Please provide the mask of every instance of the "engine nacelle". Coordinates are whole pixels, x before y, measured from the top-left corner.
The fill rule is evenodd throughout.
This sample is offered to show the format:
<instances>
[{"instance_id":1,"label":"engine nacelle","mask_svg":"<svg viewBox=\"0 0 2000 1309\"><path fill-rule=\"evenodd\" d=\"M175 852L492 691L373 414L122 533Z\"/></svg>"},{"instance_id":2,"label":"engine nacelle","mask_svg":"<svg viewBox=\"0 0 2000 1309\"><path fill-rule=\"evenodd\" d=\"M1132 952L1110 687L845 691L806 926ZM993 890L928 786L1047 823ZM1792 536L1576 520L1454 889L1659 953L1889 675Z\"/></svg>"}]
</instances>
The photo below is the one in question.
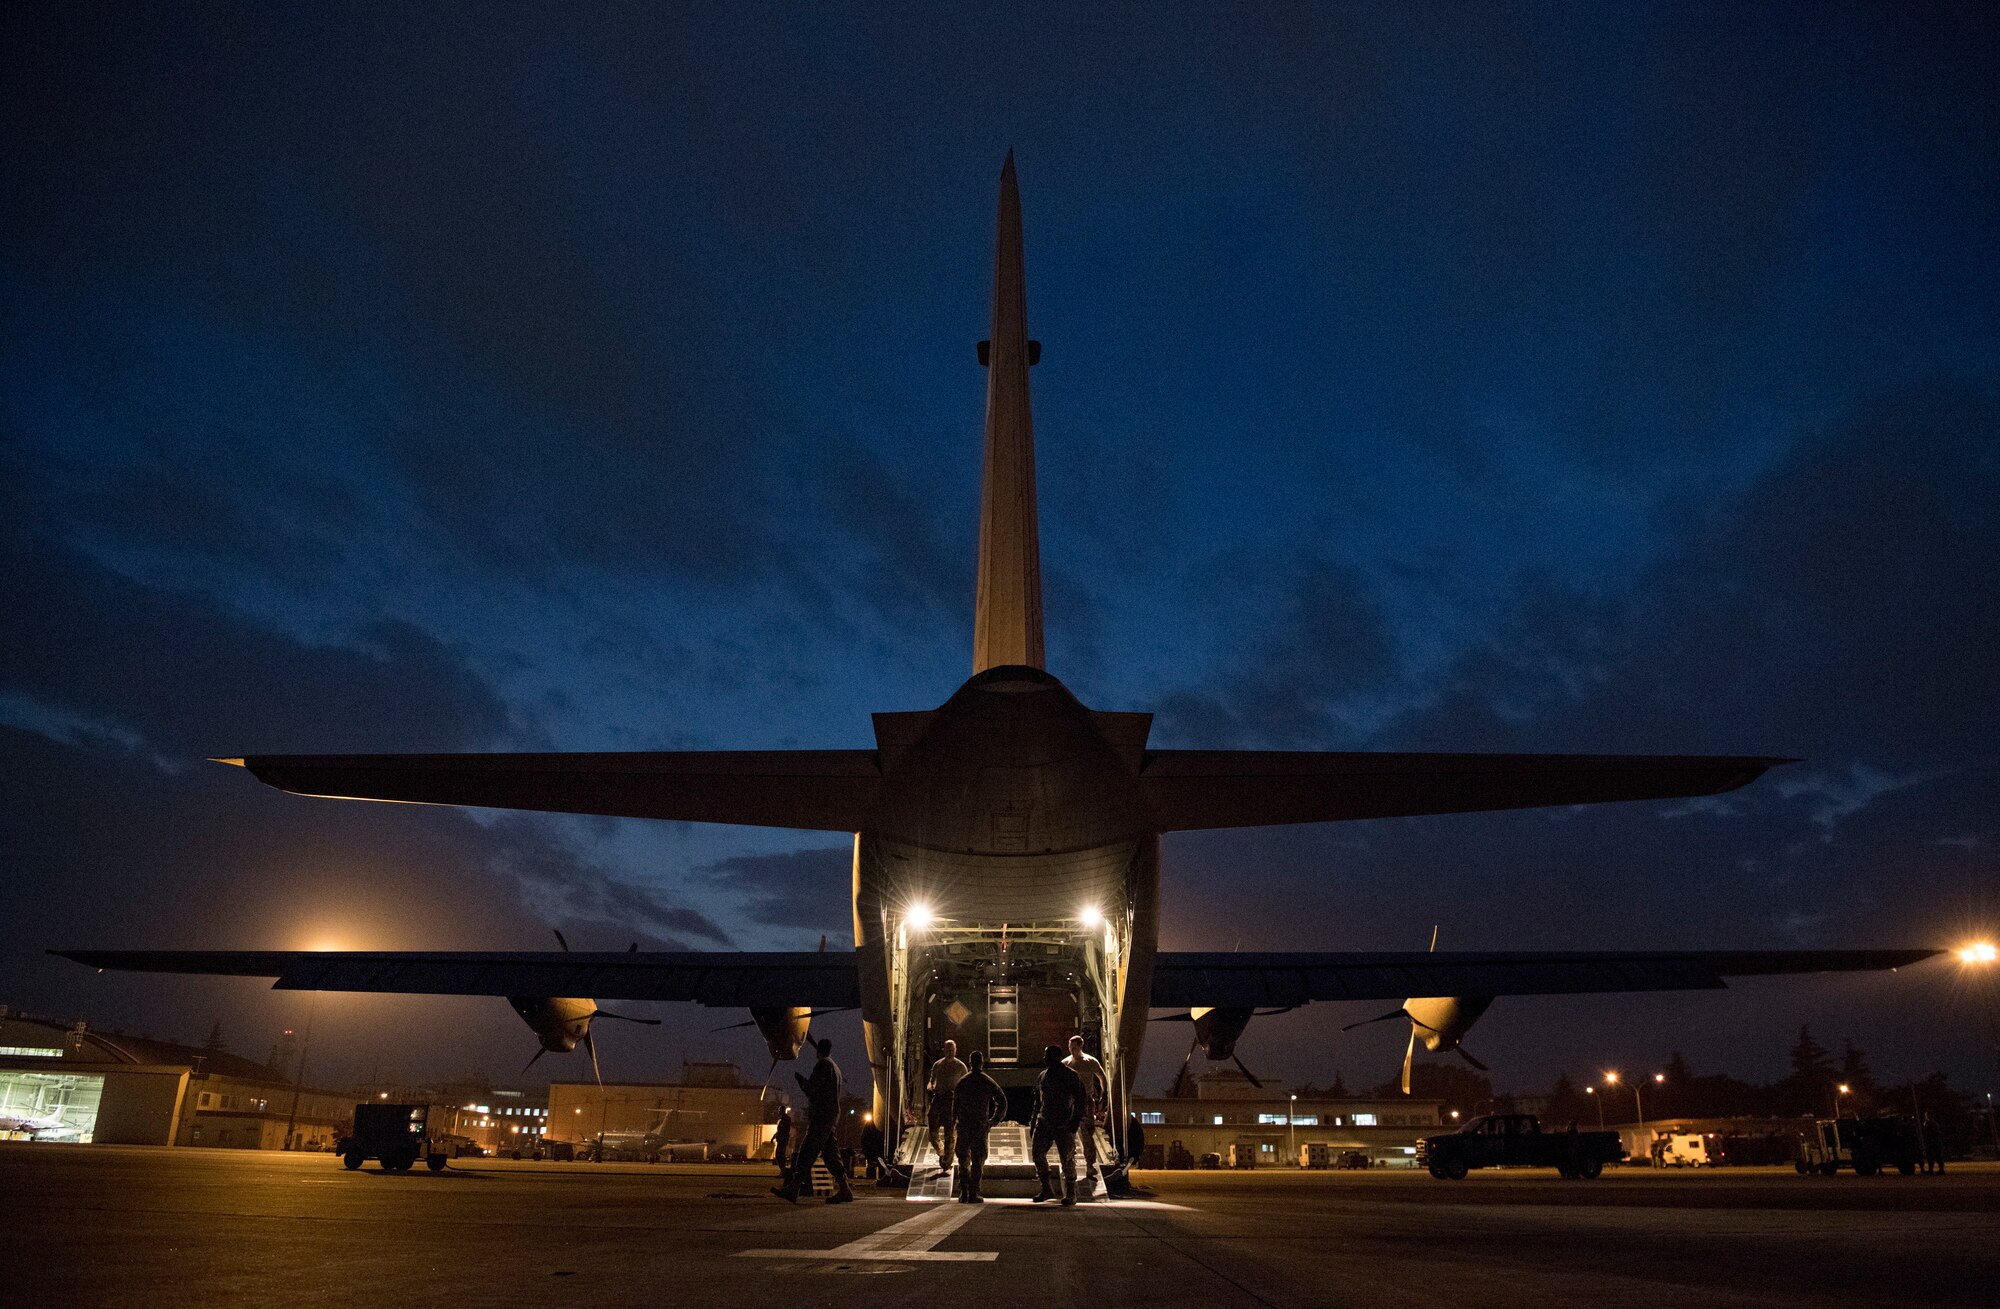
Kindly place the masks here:
<instances>
[{"instance_id":1,"label":"engine nacelle","mask_svg":"<svg viewBox=\"0 0 2000 1309\"><path fill-rule=\"evenodd\" d=\"M794 1060L799 1054L808 1036L812 1010L807 1007L751 1007L752 1018L765 1042L774 1062Z\"/></svg>"},{"instance_id":2,"label":"engine nacelle","mask_svg":"<svg viewBox=\"0 0 2000 1309\"><path fill-rule=\"evenodd\" d=\"M508 1003L536 1034L544 1051L555 1053L566 1053L575 1049L587 1036L592 1018L599 1012L593 999L569 997L508 997Z\"/></svg>"},{"instance_id":3,"label":"engine nacelle","mask_svg":"<svg viewBox=\"0 0 2000 1309\"><path fill-rule=\"evenodd\" d=\"M1409 999L1403 1009L1411 1019L1426 1050L1436 1053L1457 1050L1464 1035L1492 1004L1493 997L1429 997Z\"/></svg>"},{"instance_id":4,"label":"engine nacelle","mask_svg":"<svg viewBox=\"0 0 2000 1309\"><path fill-rule=\"evenodd\" d=\"M1232 1058L1237 1044L1255 1012L1252 1007L1191 1008L1189 1012L1197 1042L1209 1061L1220 1061Z\"/></svg>"}]
</instances>

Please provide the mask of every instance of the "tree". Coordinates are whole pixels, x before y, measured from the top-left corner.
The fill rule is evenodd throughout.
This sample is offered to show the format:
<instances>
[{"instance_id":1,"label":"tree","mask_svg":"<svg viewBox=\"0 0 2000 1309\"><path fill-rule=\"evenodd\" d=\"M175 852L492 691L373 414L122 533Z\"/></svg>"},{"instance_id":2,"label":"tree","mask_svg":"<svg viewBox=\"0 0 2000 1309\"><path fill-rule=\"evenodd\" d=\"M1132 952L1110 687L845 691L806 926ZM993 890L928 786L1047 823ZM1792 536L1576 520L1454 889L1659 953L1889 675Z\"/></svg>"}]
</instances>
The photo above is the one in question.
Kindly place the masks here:
<instances>
[{"instance_id":1,"label":"tree","mask_svg":"<svg viewBox=\"0 0 2000 1309\"><path fill-rule=\"evenodd\" d=\"M1549 1124L1559 1128L1571 1122L1582 1123L1588 1121L1594 1126L1595 1112L1591 1098L1586 1096L1566 1071L1557 1077L1550 1091L1544 1116Z\"/></svg>"},{"instance_id":2,"label":"tree","mask_svg":"<svg viewBox=\"0 0 2000 1309\"><path fill-rule=\"evenodd\" d=\"M1803 1082L1809 1080L1824 1083L1829 1079L1833 1071L1828 1052L1815 1041L1808 1025L1801 1025L1798 1042L1793 1047L1790 1055L1793 1077Z\"/></svg>"},{"instance_id":3,"label":"tree","mask_svg":"<svg viewBox=\"0 0 2000 1309\"><path fill-rule=\"evenodd\" d=\"M1469 1116L1477 1112L1490 1111L1496 1098L1491 1082L1484 1076L1454 1062L1448 1063L1418 1061L1412 1069L1412 1095L1418 1098L1442 1100L1448 1108L1457 1108ZM1374 1095L1384 1098L1401 1097L1399 1077L1383 1083L1375 1088Z\"/></svg>"},{"instance_id":4,"label":"tree","mask_svg":"<svg viewBox=\"0 0 2000 1309\"><path fill-rule=\"evenodd\" d=\"M1670 1055L1663 1068L1664 1081L1657 1092L1658 1102L1657 1112L1659 1116L1693 1116L1694 1097L1690 1094L1695 1078L1682 1053L1674 1050Z\"/></svg>"},{"instance_id":5,"label":"tree","mask_svg":"<svg viewBox=\"0 0 2000 1309\"><path fill-rule=\"evenodd\" d=\"M221 1023L217 1020L212 1026L211 1030L202 1047L203 1055L210 1056L228 1053Z\"/></svg>"},{"instance_id":6,"label":"tree","mask_svg":"<svg viewBox=\"0 0 2000 1309\"><path fill-rule=\"evenodd\" d=\"M1343 1074L1337 1069L1333 1081L1327 1091L1328 1098L1349 1098L1351 1093L1345 1083Z\"/></svg>"},{"instance_id":7,"label":"tree","mask_svg":"<svg viewBox=\"0 0 2000 1309\"><path fill-rule=\"evenodd\" d=\"M1850 1085L1857 1096L1872 1095L1875 1085L1865 1054L1854 1046L1851 1041L1845 1041L1839 1073L1840 1080Z\"/></svg>"}]
</instances>

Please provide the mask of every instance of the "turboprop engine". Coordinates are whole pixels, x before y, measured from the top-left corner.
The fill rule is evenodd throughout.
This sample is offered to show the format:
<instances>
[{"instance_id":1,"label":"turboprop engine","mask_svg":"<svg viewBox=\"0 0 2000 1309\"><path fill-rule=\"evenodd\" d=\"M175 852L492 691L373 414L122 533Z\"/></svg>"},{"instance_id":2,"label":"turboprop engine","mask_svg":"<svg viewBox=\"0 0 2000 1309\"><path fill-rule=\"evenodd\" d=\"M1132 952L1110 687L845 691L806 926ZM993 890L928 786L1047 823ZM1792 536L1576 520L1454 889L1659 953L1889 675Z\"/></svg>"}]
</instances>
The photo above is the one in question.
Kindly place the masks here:
<instances>
[{"instance_id":1,"label":"turboprop engine","mask_svg":"<svg viewBox=\"0 0 2000 1309\"><path fill-rule=\"evenodd\" d=\"M1402 1065L1400 1085L1403 1094L1410 1095L1414 1050L1419 1038L1430 1053L1457 1052L1468 1064L1484 1073L1488 1067L1462 1048L1461 1042L1464 1034L1492 1004L1494 997L1420 997L1407 1000L1398 1010L1346 1025L1344 1030L1404 1017L1411 1023L1411 1034ZM1439 929L1434 926L1429 950L1435 951Z\"/></svg>"},{"instance_id":2,"label":"turboprop engine","mask_svg":"<svg viewBox=\"0 0 2000 1309\"><path fill-rule=\"evenodd\" d=\"M806 1007L752 1007L750 1011L753 1022L764 1040L774 1063L796 1059L808 1036L814 1011Z\"/></svg>"},{"instance_id":3,"label":"turboprop engine","mask_svg":"<svg viewBox=\"0 0 2000 1309\"><path fill-rule=\"evenodd\" d=\"M574 997L510 997L508 1003L536 1034L541 1047L527 1064L528 1069L545 1053L568 1053L582 1043L590 1055L594 1074L601 1086L601 1071L591 1029L593 1019L606 1018L653 1026L660 1026L660 1020L637 1018L601 1010L593 999ZM554 934L564 953L570 949L559 929ZM628 950L637 951L635 941Z\"/></svg>"},{"instance_id":4,"label":"turboprop engine","mask_svg":"<svg viewBox=\"0 0 2000 1309\"><path fill-rule=\"evenodd\" d=\"M1487 1066L1464 1049L1461 1043L1464 1034L1491 1005L1493 997L1423 997L1408 999L1400 1009L1346 1026L1343 1030L1404 1017L1411 1023L1411 1034L1402 1065L1401 1084L1402 1094L1410 1094L1414 1050L1420 1038L1427 1050L1436 1053L1455 1052L1474 1068L1487 1072Z\"/></svg>"},{"instance_id":5,"label":"turboprop engine","mask_svg":"<svg viewBox=\"0 0 2000 1309\"><path fill-rule=\"evenodd\" d=\"M1189 1013L1163 1016L1153 1021L1186 1021L1193 1025L1193 1037L1181 1071L1175 1080L1176 1086L1187 1077L1189 1065L1196 1050L1201 1050L1209 1061L1231 1060L1253 1086L1261 1089L1262 1083L1234 1052L1252 1017L1273 1015L1288 1012L1290 1007L1262 1010L1239 1006L1227 1007L1190 1007Z\"/></svg>"}]
</instances>

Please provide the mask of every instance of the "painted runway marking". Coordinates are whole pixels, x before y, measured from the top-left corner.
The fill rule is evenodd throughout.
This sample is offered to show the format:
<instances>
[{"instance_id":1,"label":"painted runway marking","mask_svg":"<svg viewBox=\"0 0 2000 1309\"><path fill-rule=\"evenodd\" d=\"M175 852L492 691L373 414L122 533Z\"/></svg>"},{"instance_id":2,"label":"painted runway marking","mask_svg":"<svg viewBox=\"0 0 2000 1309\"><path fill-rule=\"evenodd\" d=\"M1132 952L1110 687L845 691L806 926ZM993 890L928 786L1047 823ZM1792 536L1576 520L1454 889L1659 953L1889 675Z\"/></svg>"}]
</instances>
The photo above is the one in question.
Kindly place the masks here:
<instances>
[{"instance_id":1,"label":"painted runway marking","mask_svg":"<svg viewBox=\"0 0 2000 1309\"><path fill-rule=\"evenodd\" d=\"M997 1260L998 1251L939 1251L933 1248L979 1214L982 1207L971 1205L939 1205L874 1233L824 1252L793 1249L755 1249L740 1251L736 1256L796 1260L805 1258L835 1261L935 1262L985 1262Z\"/></svg>"}]
</instances>

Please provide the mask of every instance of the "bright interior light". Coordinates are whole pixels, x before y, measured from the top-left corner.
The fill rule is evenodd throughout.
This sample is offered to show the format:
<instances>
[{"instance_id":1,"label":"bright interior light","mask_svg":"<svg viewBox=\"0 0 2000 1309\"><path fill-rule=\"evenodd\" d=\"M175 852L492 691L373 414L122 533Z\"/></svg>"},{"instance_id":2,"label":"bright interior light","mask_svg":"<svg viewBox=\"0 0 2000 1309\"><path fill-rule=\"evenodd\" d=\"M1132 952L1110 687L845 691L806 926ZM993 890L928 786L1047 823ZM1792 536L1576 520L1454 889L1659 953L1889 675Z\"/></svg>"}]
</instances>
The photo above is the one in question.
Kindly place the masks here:
<instances>
[{"instance_id":1,"label":"bright interior light","mask_svg":"<svg viewBox=\"0 0 2000 1309\"><path fill-rule=\"evenodd\" d=\"M904 921L907 927L918 930L926 928L932 923L934 915L931 907L925 902L919 901L912 904L907 908Z\"/></svg>"},{"instance_id":2,"label":"bright interior light","mask_svg":"<svg viewBox=\"0 0 2000 1309\"><path fill-rule=\"evenodd\" d=\"M1094 930L1102 923L1102 914L1097 906L1086 906L1079 915L1079 920L1084 928Z\"/></svg>"},{"instance_id":3,"label":"bright interior light","mask_svg":"<svg viewBox=\"0 0 2000 1309\"><path fill-rule=\"evenodd\" d=\"M1980 963L1994 963L2000 956L2000 948L1991 942L1978 942L1966 946L1957 951L1960 961L1967 964Z\"/></svg>"}]
</instances>

